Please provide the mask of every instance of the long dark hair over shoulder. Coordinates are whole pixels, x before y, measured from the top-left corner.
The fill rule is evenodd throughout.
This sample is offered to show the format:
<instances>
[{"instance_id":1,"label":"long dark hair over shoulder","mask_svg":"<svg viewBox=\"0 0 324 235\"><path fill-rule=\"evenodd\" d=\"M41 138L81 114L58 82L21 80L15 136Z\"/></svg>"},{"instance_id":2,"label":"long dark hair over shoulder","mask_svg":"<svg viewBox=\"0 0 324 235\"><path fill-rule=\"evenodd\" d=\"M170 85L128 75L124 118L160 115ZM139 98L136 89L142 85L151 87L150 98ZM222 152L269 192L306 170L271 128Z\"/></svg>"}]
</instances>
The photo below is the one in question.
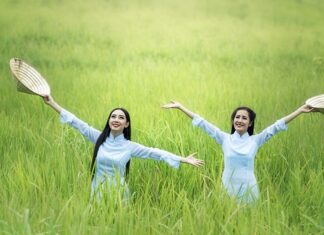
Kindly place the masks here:
<instances>
[{"instance_id":1,"label":"long dark hair over shoulder","mask_svg":"<svg viewBox=\"0 0 324 235\"><path fill-rule=\"evenodd\" d=\"M92 179L93 179L95 171L95 163L99 148L101 145L101 144L105 142L111 131L111 129L109 125L109 120L112 114L115 110L120 110L125 114L126 120L129 124L127 128L124 128L123 133L125 139L130 140L131 140L131 122L129 113L126 109L122 108L114 108L110 113L107 120L106 124L95 145L92 159L91 166ZM130 164L130 160L129 160L126 165L126 180L128 179Z\"/></svg>"},{"instance_id":2,"label":"long dark hair over shoulder","mask_svg":"<svg viewBox=\"0 0 324 235\"><path fill-rule=\"evenodd\" d=\"M248 127L247 131L250 136L253 135L254 131L254 125L256 117L256 113L250 108L245 106L241 106L241 107L236 108L233 112L231 116L231 133L232 135L235 131L234 125L233 124L236 113L240 110L244 110L248 112L249 117L251 125L251 126Z\"/></svg>"}]
</instances>

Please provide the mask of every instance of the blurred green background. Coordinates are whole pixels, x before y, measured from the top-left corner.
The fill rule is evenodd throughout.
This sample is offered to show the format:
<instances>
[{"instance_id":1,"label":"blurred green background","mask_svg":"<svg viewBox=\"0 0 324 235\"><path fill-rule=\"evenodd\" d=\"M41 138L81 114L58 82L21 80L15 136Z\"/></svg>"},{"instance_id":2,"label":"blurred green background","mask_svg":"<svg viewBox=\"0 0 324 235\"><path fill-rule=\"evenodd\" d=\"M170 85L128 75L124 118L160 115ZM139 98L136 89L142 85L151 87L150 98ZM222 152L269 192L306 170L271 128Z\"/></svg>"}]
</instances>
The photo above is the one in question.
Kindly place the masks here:
<instances>
[{"instance_id":1,"label":"blurred green background","mask_svg":"<svg viewBox=\"0 0 324 235\"><path fill-rule=\"evenodd\" d=\"M221 148L203 132L192 127L189 119L175 110L163 110L159 107L170 100L178 100L225 131L230 131L230 113L239 105L248 105L257 112L256 133L296 109L309 97L324 93L324 4L322 0L246 1L190 0L186 1L112 0L80 1L2 0L0 4L0 130L0 208L0 234L324 234L324 191L323 186L324 116L320 114L303 115L289 125L289 130L273 138L258 152L255 171L260 186L261 198L254 206L237 205L221 188L223 161ZM135 195L128 205L120 205L119 199L96 207L88 205L90 186L89 167L93 146L71 128L61 125L58 116L43 103L41 98L17 92L9 70L9 60L13 57L21 58L34 67L48 80L54 97L61 105L98 129L103 129L108 114L113 107L122 106L129 110L132 118L133 140L142 144L167 150L184 156L197 151L198 158L205 159L205 166L200 169L183 166L177 171L162 163L137 159L132 161L129 186Z\"/></svg>"}]
</instances>

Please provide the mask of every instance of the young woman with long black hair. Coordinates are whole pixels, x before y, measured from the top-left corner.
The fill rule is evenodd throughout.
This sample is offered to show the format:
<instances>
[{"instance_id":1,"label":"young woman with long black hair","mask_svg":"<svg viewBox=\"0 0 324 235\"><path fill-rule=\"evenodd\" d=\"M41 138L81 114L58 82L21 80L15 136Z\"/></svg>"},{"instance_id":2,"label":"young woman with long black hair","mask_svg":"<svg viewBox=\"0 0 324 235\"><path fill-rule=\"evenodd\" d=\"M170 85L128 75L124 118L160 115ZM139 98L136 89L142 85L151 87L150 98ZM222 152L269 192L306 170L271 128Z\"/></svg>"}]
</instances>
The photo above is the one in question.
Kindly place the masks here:
<instances>
[{"instance_id":1,"label":"young woman with long black hair","mask_svg":"<svg viewBox=\"0 0 324 235\"><path fill-rule=\"evenodd\" d=\"M131 122L129 112L122 108L116 108L111 111L109 115L105 126L102 132L90 126L86 123L79 119L74 115L61 107L50 95L43 98L45 103L54 109L60 116L61 122L69 124L76 129L95 145L91 166L91 170L93 175L91 189L91 199L94 196L99 199L106 194L109 196L109 192L115 190L117 186L123 186L123 197L127 199L129 195L129 191L126 182L126 178L129 171L130 159L133 157L147 158L164 161L172 167L178 168L181 163L186 163L195 166L201 166L204 161L194 158L195 153L184 158L156 148L150 148L131 141Z\"/></svg>"},{"instance_id":2,"label":"young woman with long black hair","mask_svg":"<svg viewBox=\"0 0 324 235\"><path fill-rule=\"evenodd\" d=\"M298 116L303 113L308 113L314 111L314 109L307 105L303 105L295 111L279 120L258 134L254 135L254 126L256 115L254 111L247 107L239 107L234 110L231 116L231 133L229 134L222 131L217 127L202 118L188 109L178 102L172 101L162 106L162 107L167 109L172 108L179 109L192 119L192 124L201 128L217 142L221 145L224 156L224 170L222 176L222 182L229 195L237 198L239 202L249 203L255 201L259 196L259 192L255 175L254 174L254 160L258 149L269 139L278 132L287 129L287 124Z\"/></svg>"}]
</instances>

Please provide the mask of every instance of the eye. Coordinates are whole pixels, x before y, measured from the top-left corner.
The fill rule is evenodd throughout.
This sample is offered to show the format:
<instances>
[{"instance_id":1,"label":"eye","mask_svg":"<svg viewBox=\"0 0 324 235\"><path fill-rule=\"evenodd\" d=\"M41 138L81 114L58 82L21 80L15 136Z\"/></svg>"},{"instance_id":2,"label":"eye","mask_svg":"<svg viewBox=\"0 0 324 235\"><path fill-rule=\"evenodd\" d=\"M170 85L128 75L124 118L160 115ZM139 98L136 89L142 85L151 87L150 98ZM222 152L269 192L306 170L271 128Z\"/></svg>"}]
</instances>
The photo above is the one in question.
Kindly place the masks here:
<instances>
[{"instance_id":1,"label":"eye","mask_svg":"<svg viewBox=\"0 0 324 235\"><path fill-rule=\"evenodd\" d=\"M119 116L119 118L124 120L126 118L123 116Z\"/></svg>"},{"instance_id":2,"label":"eye","mask_svg":"<svg viewBox=\"0 0 324 235\"><path fill-rule=\"evenodd\" d=\"M112 117L110 118L116 118L116 115L114 114L110 116Z\"/></svg>"}]
</instances>

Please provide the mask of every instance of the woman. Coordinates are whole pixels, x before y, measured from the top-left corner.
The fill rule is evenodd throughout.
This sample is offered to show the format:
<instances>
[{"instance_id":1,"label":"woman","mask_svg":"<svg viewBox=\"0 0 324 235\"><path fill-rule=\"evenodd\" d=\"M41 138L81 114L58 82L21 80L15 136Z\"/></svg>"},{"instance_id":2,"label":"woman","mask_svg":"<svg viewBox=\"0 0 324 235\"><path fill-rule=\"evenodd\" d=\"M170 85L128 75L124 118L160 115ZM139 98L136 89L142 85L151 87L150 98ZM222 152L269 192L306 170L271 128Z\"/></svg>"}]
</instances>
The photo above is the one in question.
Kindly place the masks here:
<instances>
[{"instance_id":1,"label":"woman","mask_svg":"<svg viewBox=\"0 0 324 235\"><path fill-rule=\"evenodd\" d=\"M224 170L222 176L222 182L229 195L237 198L239 202L244 202L249 203L255 201L259 196L259 192L256 179L254 173L254 160L258 149L269 139L278 132L287 129L287 124L302 113L308 113L313 111L313 108L307 105L303 105L295 111L283 118L279 120L258 134L253 135L256 115L254 111L247 107L239 107L232 112L231 119L232 127L231 134L226 133L189 110L178 102L172 101L171 102L162 106L164 108L172 108L179 109L192 119L193 119L192 124L201 128L217 142L222 146L224 157Z\"/></svg>"},{"instance_id":2,"label":"woman","mask_svg":"<svg viewBox=\"0 0 324 235\"><path fill-rule=\"evenodd\" d=\"M150 158L156 160L162 160L169 164L171 167L178 168L180 163L186 163L195 166L201 166L203 161L195 158L193 153L185 158L173 154L165 151L154 148L149 148L131 141L131 122L129 114L124 108L116 108L112 110L108 117L104 130L101 132L96 129L91 127L87 124L57 104L51 96L47 96L43 98L46 104L47 104L60 114L61 122L69 124L78 130L95 145L91 167L93 175L92 179L91 198L95 195L98 200L104 195L108 195L123 185L124 197L125 199L129 196L127 184L125 184L125 179L128 173L130 161L131 157Z\"/></svg>"}]
</instances>

